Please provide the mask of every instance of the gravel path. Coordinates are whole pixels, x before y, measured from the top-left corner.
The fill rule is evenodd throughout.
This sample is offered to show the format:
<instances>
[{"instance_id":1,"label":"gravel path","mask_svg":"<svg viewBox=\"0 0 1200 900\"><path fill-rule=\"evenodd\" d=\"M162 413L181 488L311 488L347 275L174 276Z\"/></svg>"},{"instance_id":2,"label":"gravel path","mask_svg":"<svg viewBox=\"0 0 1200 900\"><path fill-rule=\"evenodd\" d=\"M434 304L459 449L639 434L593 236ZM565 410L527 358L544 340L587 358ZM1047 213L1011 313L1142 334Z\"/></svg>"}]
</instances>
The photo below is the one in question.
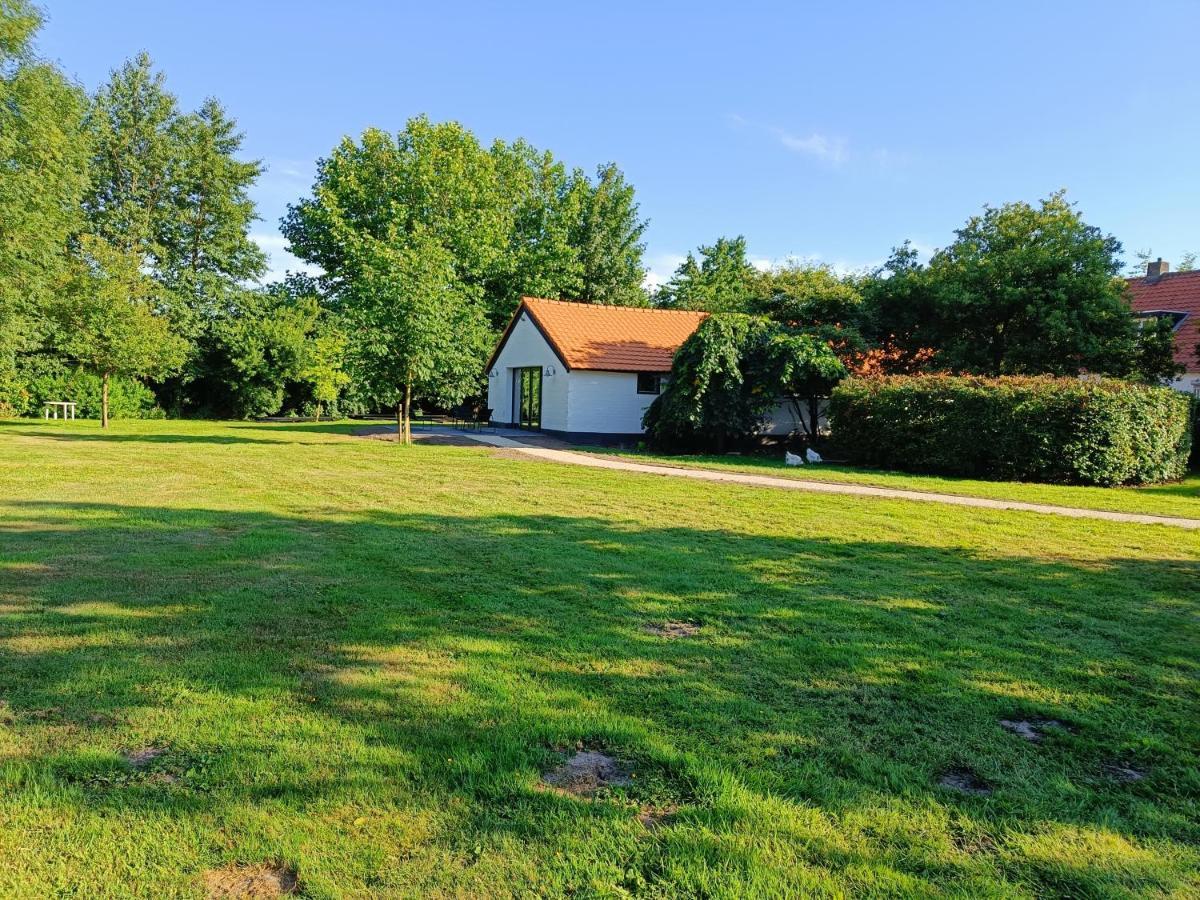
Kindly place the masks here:
<instances>
[{"instance_id":1,"label":"gravel path","mask_svg":"<svg viewBox=\"0 0 1200 900\"><path fill-rule=\"evenodd\" d=\"M812 492L904 500L989 509L1026 511L1070 517L1142 524L1156 524L1200 531L1200 519L1129 513L898 489L843 483L822 482L753 474L647 464L610 458L574 451L533 446L501 435L485 433L458 433L480 443L513 451L523 456L566 464L663 476Z\"/></svg>"}]
</instances>

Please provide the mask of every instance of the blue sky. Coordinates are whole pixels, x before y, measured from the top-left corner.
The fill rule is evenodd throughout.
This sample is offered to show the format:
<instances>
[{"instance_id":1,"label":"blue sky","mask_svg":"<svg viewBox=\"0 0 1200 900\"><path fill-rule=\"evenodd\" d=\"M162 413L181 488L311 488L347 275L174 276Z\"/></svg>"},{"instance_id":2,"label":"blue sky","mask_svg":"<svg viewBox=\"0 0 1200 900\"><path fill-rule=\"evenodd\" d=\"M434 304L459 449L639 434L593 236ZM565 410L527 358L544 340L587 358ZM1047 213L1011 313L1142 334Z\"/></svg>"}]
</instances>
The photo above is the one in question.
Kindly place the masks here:
<instances>
[{"instance_id":1,"label":"blue sky","mask_svg":"<svg viewBox=\"0 0 1200 900\"><path fill-rule=\"evenodd\" d=\"M38 47L91 90L126 57L149 50L185 107L195 107L207 94L220 98L246 132L246 152L269 166L254 194L263 220L253 229L278 271L289 265L276 225L288 202L308 192L315 164L343 136L376 126L397 131L414 114L461 121L482 139L524 137L575 166L616 160L636 187L643 212L649 219L647 262L656 278L665 277L687 250L723 235L745 234L752 257L764 263L798 255L849 268L876 264L905 237L926 250L948 243L954 229L985 204L1036 198L1066 187L1089 221L1115 234L1131 251L1148 248L1170 260L1200 245L1200 66L1197 55L1198 2L806 3L547 3L223 2L43 0L49 18Z\"/></svg>"}]
</instances>

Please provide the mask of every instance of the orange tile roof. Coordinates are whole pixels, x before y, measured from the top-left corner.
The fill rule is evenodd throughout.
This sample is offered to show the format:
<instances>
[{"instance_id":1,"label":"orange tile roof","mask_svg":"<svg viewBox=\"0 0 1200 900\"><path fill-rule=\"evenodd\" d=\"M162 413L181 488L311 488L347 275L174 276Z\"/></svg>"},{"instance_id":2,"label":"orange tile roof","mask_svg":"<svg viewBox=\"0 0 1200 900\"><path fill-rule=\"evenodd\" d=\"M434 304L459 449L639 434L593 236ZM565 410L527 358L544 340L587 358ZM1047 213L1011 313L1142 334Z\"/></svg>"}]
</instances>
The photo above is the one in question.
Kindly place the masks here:
<instances>
[{"instance_id":1,"label":"orange tile roof","mask_svg":"<svg viewBox=\"0 0 1200 900\"><path fill-rule=\"evenodd\" d=\"M526 311L568 369L626 372L670 372L675 351L693 333L708 314L700 312L612 306L524 297L487 365L490 369L522 310Z\"/></svg>"},{"instance_id":2,"label":"orange tile roof","mask_svg":"<svg viewBox=\"0 0 1200 900\"><path fill-rule=\"evenodd\" d=\"M1156 277L1141 277L1128 280L1131 303L1136 312L1172 312L1185 314L1175 333L1175 359L1188 373L1200 371L1200 355L1197 350L1197 345L1200 341L1200 270L1188 272L1170 273Z\"/></svg>"}]
</instances>

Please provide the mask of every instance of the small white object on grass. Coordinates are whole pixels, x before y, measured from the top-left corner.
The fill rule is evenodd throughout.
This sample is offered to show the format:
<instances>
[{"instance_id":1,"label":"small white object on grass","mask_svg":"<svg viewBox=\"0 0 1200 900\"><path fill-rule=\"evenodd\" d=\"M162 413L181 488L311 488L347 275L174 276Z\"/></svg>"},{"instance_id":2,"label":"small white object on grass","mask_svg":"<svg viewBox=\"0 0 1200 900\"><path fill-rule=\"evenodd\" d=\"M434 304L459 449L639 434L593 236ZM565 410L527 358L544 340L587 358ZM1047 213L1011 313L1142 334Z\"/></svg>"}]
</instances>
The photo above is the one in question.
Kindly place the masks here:
<instances>
[{"instance_id":1,"label":"small white object on grass","mask_svg":"<svg viewBox=\"0 0 1200 900\"><path fill-rule=\"evenodd\" d=\"M799 466L804 464L804 460L801 456L785 451L785 464L789 466Z\"/></svg>"},{"instance_id":2,"label":"small white object on grass","mask_svg":"<svg viewBox=\"0 0 1200 900\"><path fill-rule=\"evenodd\" d=\"M806 458L808 463L822 463L822 457L814 450L809 447L806 451Z\"/></svg>"}]
</instances>

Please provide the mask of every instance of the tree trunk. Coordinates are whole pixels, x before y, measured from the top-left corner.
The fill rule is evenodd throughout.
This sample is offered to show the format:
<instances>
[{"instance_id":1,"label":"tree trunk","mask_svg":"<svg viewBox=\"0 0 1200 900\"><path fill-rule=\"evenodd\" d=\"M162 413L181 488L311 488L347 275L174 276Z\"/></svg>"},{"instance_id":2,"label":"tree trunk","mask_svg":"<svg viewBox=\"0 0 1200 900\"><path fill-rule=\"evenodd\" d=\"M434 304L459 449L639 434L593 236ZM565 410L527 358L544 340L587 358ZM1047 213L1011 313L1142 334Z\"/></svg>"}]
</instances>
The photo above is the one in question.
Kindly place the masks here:
<instances>
[{"instance_id":1,"label":"tree trunk","mask_svg":"<svg viewBox=\"0 0 1200 900\"><path fill-rule=\"evenodd\" d=\"M820 405L820 398L811 395L808 400L809 406L809 426L810 446L814 446L819 435Z\"/></svg>"},{"instance_id":2,"label":"tree trunk","mask_svg":"<svg viewBox=\"0 0 1200 900\"><path fill-rule=\"evenodd\" d=\"M396 407L397 434L396 441L398 443L402 442L404 431L404 418L405 414L404 410L403 401L401 400Z\"/></svg>"},{"instance_id":3,"label":"tree trunk","mask_svg":"<svg viewBox=\"0 0 1200 900\"><path fill-rule=\"evenodd\" d=\"M320 401L316 401L315 406L315 416L314 418L316 423L319 423L320 419L321 411L321 405Z\"/></svg>"},{"instance_id":4,"label":"tree trunk","mask_svg":"<svg viewBox=\"0 0 1200 900\"><path fill-rule=\"evenodd\" d=\"M104 372L102 376L102 395L101 418L101 428L109 428L109 388L110 376L108 372Z\"/></svg>"},{"instance_id":5,"label":"tree trunk","mask_svg":"<svg viewBox=\"0 0 1200 900\"><path fill-rule=\"evenodd\" d=\"M405 387L404 408L404 443L407 445L412 443L411 424L411 383L406 383Z\"/></svg>"}]
</instances>

